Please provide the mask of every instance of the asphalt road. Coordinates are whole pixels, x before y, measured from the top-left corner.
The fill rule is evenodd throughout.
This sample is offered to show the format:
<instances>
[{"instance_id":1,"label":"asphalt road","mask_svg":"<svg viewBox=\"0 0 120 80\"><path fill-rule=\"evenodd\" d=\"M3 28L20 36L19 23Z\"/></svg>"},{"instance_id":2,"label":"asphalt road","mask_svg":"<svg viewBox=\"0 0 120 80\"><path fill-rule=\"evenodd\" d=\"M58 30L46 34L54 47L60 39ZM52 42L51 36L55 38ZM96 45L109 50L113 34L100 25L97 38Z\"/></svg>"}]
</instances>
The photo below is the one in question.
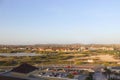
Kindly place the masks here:
<instances>
[{"instance_id":1,"label":"asphalt road","mask_svg":"<svg viewBox=\"0 0 120 80\"><path fill-rule=\"evenodd\" d=\"M80 75L78 78L78 80L85 80L87 76L85 75Z\"/></svg>"},{"instance_id":2,"label":"asphalt road","mask_svg":"<svg viewBox=\"0 0 120 80\"><path fill-rule=\"evenodd\" d=\"M107 78L100 72L95 72L94 76L93 74L93 79L96 80L107 80Z\"/></svg>"}]
</instances>

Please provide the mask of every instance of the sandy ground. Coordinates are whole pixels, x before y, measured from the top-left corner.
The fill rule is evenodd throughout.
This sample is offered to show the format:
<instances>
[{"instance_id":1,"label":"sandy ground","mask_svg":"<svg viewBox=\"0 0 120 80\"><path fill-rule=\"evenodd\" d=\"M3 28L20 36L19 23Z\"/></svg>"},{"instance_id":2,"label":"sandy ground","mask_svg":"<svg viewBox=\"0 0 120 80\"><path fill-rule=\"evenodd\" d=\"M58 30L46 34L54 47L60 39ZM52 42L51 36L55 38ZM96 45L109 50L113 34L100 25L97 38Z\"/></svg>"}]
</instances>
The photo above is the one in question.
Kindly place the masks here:
<instances>
[{"instance_id":1,"label":"sandy ground","mask_svg":"<svg viewBox=\"0 0 120 80\"><path fill-rule=\"evenodd\" d=\"M111 62L116 62L120 61L120 60L115 59L112 55L98 55L96 56L91 56L91 58L98 58L102 61Z\"/></svg>"},{"instance_id":2,"label":"sandy ground","mask_svg":"<svg viewBox=\"0 0 120 80\"><path fill-rule=\"evenodd\" d=\"M111 55L98 55L94 56L82 57L69 59L66 61L74 61L76 59L87 59L85 60L90 59L98 59L102 61L109 62L120 62L120 60L116 59ZM75 56L77 56L76 54Z\"/></svg>"}]
</instances>

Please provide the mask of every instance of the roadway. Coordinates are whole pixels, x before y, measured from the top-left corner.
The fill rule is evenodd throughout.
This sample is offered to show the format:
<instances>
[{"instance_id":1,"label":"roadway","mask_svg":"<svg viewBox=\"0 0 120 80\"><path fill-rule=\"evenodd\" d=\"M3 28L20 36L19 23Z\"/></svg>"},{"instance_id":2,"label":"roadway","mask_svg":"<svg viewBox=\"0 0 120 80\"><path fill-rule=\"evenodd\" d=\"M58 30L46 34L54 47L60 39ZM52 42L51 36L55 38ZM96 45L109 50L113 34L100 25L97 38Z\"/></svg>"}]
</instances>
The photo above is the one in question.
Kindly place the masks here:
<instances>
[{"instance_id":1,"label":"roadway","mask_svg":"<svg viewBox=\"0 0 120 80\"><path fill-rule=\"evenodd\" d=\"M93 80L107 80L107 78L101 73L103 72L95 72L93 76Z\"/></svg>"},{"instance_id":2,"label":"roadway","mask_svg":"<svg viewBox=\"0 0 120 80\"><path fill-rule=\"evenodd\" d=\"M78 80L85 80L87 76L88 75L80 75L78 78Z\"/></svg>"}]
</instances>

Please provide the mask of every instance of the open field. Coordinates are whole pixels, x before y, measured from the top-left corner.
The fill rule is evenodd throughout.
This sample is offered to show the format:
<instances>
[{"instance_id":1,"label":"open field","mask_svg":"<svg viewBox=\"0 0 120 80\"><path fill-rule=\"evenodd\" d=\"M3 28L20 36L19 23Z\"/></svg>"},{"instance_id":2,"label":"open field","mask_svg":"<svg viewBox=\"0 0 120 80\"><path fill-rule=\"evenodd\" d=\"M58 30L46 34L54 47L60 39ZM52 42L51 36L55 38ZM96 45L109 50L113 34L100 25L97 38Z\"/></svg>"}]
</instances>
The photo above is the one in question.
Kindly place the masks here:
<instances>
[{"instance_id":1,"label":"open field","mask_svg":"<svg viewBox=\"0 0 120 80\"><path fill-rule=\"evenodd\" d=\"M0 65L3 66L15 66L20 64L24 62L31 63L33 65L39 66L44 65L71 65L69 64L76 65L84 65L89 64L100 65L98 64L102 65L101 64L109 65L113 64L113 65L115 64L116 66L119 61L120 63L120 60L114 57L115 55L112 54L115 52L105 52L107 53L103 52L80 52L78 53L53 53L55 54L51 53L43 54L40 56L8 56L10 57L6 56L8 57L2 56L0 56ZM8 53L11 54L13 53ZM29 54L28 52L27 54Z\"/></svg>"},{"instance_id":2,"label":"open field","mask_svg":"<svg viewBox=\"0 0 120 80\"><path fill-rule=\"evenodd\" d=\"M91 56L90 58L97 58L101 60L101 61L112 62L119 62L120 60L116 59L115 59L113 55L99 55L95 56Z\"/></svg>"}]
</instances>

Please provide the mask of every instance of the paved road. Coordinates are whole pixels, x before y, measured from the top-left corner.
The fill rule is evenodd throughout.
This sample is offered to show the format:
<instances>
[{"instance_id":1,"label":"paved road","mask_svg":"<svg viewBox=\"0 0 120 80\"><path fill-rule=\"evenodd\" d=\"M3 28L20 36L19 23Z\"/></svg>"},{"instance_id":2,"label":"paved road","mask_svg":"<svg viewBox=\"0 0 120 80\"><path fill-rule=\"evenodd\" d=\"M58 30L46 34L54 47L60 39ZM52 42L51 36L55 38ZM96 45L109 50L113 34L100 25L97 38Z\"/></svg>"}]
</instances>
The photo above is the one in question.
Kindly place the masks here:
<instances>
[{"instance_id":1,"label":"paved road","mask_svg":"<svg viewBox=\"0 0 120 80\"><path fill-rule=\"evenodd\" d=\"M85 75L80 75L78 78L78 80L85 80L87 76Z\"/></svg>"},{"instance_id":2,"label":"paved road","mask_svg":"<svg viewBox=\"0 0 120 80\"><path fill-rule=\"evenodd\" d=\"M100 72L95 72L94 76L93 74L93 79L96 80L107 80L107 78Z\"/></svg>"}]
</instances>

